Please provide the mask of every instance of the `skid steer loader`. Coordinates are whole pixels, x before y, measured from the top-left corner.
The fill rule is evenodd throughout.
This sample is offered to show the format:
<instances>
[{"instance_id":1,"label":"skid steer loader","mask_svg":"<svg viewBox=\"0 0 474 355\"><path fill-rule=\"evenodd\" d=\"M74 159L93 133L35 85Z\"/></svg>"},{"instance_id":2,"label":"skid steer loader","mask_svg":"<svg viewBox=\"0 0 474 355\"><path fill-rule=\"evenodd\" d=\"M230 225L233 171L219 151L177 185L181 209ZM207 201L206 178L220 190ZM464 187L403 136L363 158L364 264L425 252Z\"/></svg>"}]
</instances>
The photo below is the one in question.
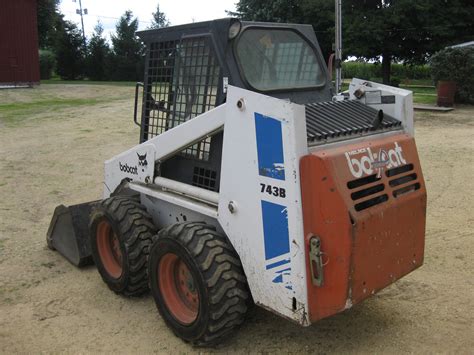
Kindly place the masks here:
<instances>
[{"instance_id":1,"label":"skid steer loader","mask_svg":"<svg viewBox=\"0 0 474 355\"><path fill-rule=\"evenodd\" d=\"M162 318L178 337L197 345L218 343L241 324L251 302L303 326L348 309L422 265L424 250L426 191L414 139L412 94L408 91L358 79L352 80L348 92L336 95L313 30L309 25L244 22L232 18L212 21L138 32L147 47L144 83L136 86L134 121L140 128L139 144L105 162L102 200L69 207L59 206L56 210L47 235L48 244L78 266L94 262L107 286L117 293L130 296L143 294L150 289Z\"/></svg>"}]
</instances>

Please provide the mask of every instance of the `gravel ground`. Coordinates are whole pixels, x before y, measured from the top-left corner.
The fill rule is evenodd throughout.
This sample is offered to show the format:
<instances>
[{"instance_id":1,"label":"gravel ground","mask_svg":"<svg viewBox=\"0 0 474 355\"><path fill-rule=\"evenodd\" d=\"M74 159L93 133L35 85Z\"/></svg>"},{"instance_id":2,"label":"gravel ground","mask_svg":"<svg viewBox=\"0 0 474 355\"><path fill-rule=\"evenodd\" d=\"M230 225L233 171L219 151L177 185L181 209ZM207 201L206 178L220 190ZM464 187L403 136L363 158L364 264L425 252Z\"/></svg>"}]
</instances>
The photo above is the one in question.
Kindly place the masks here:
<instances>
[{"instance_id":1,"label":"gravel ground","mask_svg":"<svg viewBox=\"0 0 474 355\"><path fill-rule=\"evenodd\" d=\"M156 310L151 296L134 299L126 299L110 292L94 268L76 269L56 253L46 249L45 235L55 206L60 203L71 204L97 199L101 196L103 161L138 142L138 128L132 124L133 87L78 85L44 85L35 89L1 90L0 96L0 352L8 354L50 352L87 353L94 352L140 353L157 352L189 353L197 350L177 339L167 328ZM416 138L428 191L428 211L425 260L424 266L363 303L343 313L321 321L309 328L302 328L261 309L254 309L243 327L217 349L197 349L202 352L233 352L400 353L472 353L474 346L473 287L474 187L474 106L463 106L449 113L416 113Z\"/></svg>"}]
</instances>

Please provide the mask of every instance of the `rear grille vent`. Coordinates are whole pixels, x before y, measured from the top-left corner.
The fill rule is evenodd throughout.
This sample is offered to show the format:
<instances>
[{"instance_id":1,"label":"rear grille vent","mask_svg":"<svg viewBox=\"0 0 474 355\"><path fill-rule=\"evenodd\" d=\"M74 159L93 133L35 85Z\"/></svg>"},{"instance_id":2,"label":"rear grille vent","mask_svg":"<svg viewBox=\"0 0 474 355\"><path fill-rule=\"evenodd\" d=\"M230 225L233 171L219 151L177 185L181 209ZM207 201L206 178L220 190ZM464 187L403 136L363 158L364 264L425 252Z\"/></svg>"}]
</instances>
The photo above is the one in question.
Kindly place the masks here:
<instances>
[{"instance_id":1,"label":"rear grille vent","mask_svg":"<svg viewBox=\"0 0 474 355\"><path fill-rule=\"evenodd\" d=\"M378 178L376 174L374 174L365 177L350 181L346 184L349 189L353 189L364 185L372 183L376 181L380 180L380 178Z\"/></svg>"},{"instance_id":2,"label":"rear grille vent","mask_svg":"<svg viewBox=\"0 0 474 355\"><path fill-rule=\"evenodd\" d=\"M355 208L356 211L360 211L368 208L373 206L387 201L388 200L388 196L387 194L383 194L383 195L378 196L362 202L355 204L354 208Z\"/></svg>"},{"instance_id":3,"label":"rear grille vent","mask_svg":"<svg viewBox=\"0 0 474 355\"><path fill-rule=\"evenodd\" d=\"M391 180L390 180L389 184L391 187L395 187L406 183L417 179L417 175L416 173L412 173L412 174L404 176Z\"/></svg>"},{"instance_id":4,"label":"rear grille vent","mask_svg":"<svg viewBox=\"0 0 474 355\"><path fill-rule=\"evenodd\" d=\"M352 201L353 200L355 200L363 198L384 190L384 188L385 188L383 184L379 184L368 188L357 191L351 194Z\"/></svg>"},{"instance_id":5,"label":"rear grille vent","mask_svg":"<svg viewBox=\"0 0 474 355\"><path fill-rule=\"evenodd\" d=\"M418 190L421 186L419 182L416 181L418 177L416 173L411 173L407 175L401 175L413 171L414 167L413 164L408 164L402 166L390 169L386 171L386 176L389 178L396 177L389 181L390 187L395 188L400 186L400 188L395 189L391 195L396 198L404 194L412 192ZM405 185L409 183L409 185Z\"/></svg>"},{"instance_id":6,"label":"rear grille vent","mask_svg":"<svg viewBox=\"0 0 474 355\"><path fill-rule=\"evenodd\" d=\"M388 194L376 195L386 189L384 183L373 184L381 179L375 174L364 177L350 181L347 184L348 188L352 190L362 187L366 185L370 185L359 190L352 192L351 195L352 200L354 201L370 197L369 199L358 202L354 206L357 212L366 209L370 207L384 202L388 200Z\"/></svg>"},{"instance_id":7,"label":"rear grille vent","mask_svg":"<svg viewBox=\"0 0 474 355\"><path fill-rule=\"evenodd\" d=\"M354 207L357 212L385 202L389 200L390 191L386 191L386 187L391 191L391 195L395 198L408 193L418 190L421 186L417 179L419 175L413 172L414 168L413 164L407 164L402 166L393 168L386 171L385 174L388 180L388 184L384 184L381 177L374 174L347 182L347 186L351 193L350 196L355 203Z\"/></svg>"},{"instance_id":8,"label":"rear grille vent","mask_svg":"<svg viewBox=\"0 0 474 355\"><path fill-rule=\"evenodd\" d=\"M420 187L420 183L417 182L417 183L412 184L401 188L393 191L393 196L396 198L401 195L404 194L418 190Z\"/></svg>"},{"instance_id":9,"label":"rear grille vent","mask_svg":"<svg viewBox=\"0 0 474 355\"><path fill-rule=\"evenodd\" d=\"M386 171L386 175L387 177L391 177L397 175L413 170L414 167L413 164L408 164L406 165L405 165L390 169Z\"/></svg>"}]
</instances>

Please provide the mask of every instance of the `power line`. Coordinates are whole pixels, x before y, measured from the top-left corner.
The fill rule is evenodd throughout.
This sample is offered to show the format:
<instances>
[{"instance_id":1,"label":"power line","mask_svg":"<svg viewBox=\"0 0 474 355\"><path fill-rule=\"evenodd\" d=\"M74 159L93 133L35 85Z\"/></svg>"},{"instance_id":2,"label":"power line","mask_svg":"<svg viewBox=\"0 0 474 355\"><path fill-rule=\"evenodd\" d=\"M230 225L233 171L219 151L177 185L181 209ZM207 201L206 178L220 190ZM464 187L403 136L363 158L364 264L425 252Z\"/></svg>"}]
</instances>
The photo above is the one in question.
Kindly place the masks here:
<instances>
[{"instance_id":1,"label":"power line","mask_svg":"<svg viewBox=\"0 0 474 355\"><path fill-rule=\"evenodd\" d=\"M120 20L120 18L116 17L114 17L103 15L94 14L90 12L88 12L88 15L99 18L110 19L116 20ZM137 20L141 23L150 24L152 24L152 22L150 21ZM74 12L68 11L64 11L64 13L71 14L77 14Z\"/></svg>"},{"instance_id":2,"label":"power line","mask_svg":"<svg viewBox=\"0 0 474 355\"><path fill-rule=\"evenodd\" d=\"M454 28L459 27L466 27L466 26L459 24L451 24L453 25L449 25L427 26L420 27L402 28L382 29L378 29L375 31L392 32L402 32L406 31L425 30L441 30ZM331 33L334 31L332 30L316 30L313 32L318 33ZM366 28L365 31L368 32L373 32L373 30L369 28Z\"/></svg>"}]
</instances>

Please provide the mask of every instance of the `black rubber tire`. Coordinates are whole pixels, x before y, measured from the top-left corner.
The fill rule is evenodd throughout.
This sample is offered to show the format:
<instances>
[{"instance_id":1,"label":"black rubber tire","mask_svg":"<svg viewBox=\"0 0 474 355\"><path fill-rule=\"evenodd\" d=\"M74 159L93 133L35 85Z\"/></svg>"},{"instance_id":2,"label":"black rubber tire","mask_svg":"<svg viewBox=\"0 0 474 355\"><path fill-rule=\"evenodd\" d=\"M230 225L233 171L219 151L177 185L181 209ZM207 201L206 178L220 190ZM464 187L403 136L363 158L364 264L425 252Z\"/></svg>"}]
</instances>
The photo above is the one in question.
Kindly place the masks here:
<instances>
[{"instance_id":1,"label":"black rubber tire","mask_svg":"<svg viewBox=\"0 0 474 355\"><path fill-rule=\"evenodd\" d=\"M139 296L149 291L147 266L149 251L154 237L157 231L151 217L137 199L129 197L119 196L115 196L103 200L94 208L91 214L90 225L90 234L91 250L94 261L103 280L108 286L112 290L118 294L129 296ZM97 227L100 222L105 220L110 224L120 243L120 250L122 254L122 274L117 278L112 277L105 268L99 254L97 242Z\"/></svg>"},{"instance_id":2,"label":"black rubber tire","mask_svg":"<svg viewBox=\"0 0 474 355\"><path fill-rule=\"evenodd\" d=\"M226 237L216 232L213 226L197 222L186 222L172 225L160 231L150 251L149 262L150 288L161 316L176 335L186 341L198 346L205 346L214 345L220 342L238 326L243 323L251 298L246 279L239 257ZM171 252L175 254L183 260L196 281L199 298L198 315L194 322L188 325L184 325L177 321L166 305L160 292L158 282L159 272L158 268L161 257Z\"/></svg>"}]
</instances>

